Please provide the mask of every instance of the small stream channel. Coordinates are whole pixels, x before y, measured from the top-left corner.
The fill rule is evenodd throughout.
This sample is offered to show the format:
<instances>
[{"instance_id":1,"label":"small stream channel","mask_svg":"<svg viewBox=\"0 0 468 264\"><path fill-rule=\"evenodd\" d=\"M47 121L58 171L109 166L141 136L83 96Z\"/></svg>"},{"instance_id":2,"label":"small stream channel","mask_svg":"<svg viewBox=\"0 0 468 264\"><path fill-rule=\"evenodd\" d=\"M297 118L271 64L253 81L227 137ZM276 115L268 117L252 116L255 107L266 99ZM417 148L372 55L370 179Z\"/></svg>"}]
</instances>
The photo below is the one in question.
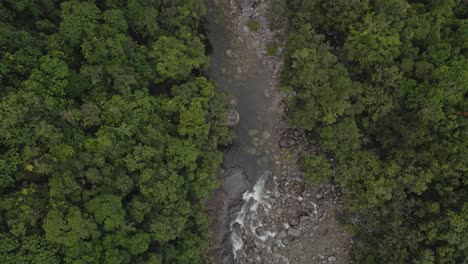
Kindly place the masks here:
<instances>
[{"instance_id":1,"label":"small stream channel","mask_svg":"<svg viewBox=\"0 0 468 264\"><path fill-rule=\"evenodd\" d=\"M214 232L223 232L227 234L218 234L226 237L224 244L225 250L223 263L240 263L237 259L237 253L241 250L244 243L241 233L241 229L248 228L254 232L258 226L244 226L244 219L256 211L260 205L267 212L269 207L265 198L275 189L274 178L279 171L272 158L277 153L278 139L274 131L274 125L278 115L277 106L270 94L271 87L274 82L272 71L261 58L249 51L247 40L239 36L236 27L232 24L233 14L229 6L229 0L206 0L207 9L208 38L213 50L210 55L211 69L208 73L209 77L231 98L231 107L240 113L240 122L233 130L236 136L235 142L225 153L223 166L227 172L242 169L248 184L247 189L228 210L227 216L219 215L219 217L228 217L226 229L214 230ZM239 188L242 181L223 181L223 188L226 193ZM258 237L262 242L275 234L267 234ZM226 199L215 195L214 199Z\"/></svg>"}]
</instances>

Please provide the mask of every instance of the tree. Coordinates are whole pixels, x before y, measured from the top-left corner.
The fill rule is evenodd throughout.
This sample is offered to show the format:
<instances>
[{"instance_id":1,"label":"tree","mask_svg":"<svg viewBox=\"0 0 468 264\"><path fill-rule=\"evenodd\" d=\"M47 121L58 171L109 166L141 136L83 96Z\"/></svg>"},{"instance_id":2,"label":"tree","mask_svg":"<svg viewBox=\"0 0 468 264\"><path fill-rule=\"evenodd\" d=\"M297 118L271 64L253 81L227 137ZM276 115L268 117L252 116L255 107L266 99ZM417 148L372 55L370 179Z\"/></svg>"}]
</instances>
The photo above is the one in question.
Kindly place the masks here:
<instances>
[{"instance_id":1,"label":"tree","mask_svg":"<svg viewBox=\"0 0 468 264\"><path fill-rule=\"evenodd\" d=\"M312 155L303 158L302 163L302 167L306 174L306 178L309 182L317 184L325 183L331 178L332 174L331 166L328 160L325 156L321 155Z\"/></svg>"},{"instance_id":2,"label":"tree","mask_svg":"<svg viewBox=\"0 0 468 264\"><path fill-rule=\"evenodd\" d=\"M152 49L149 53L149 56L155 60L156 72L160 75L162 80L173 79L179 81L187 78L194 69L202 70L206 67L207 61L206 57L204 54L204 48L200 38L185 30L182 30L177 33L178 37L166 36L162 36L152 45Z\"/></svg>"},{"instance_id":3,"label":"tree","mask_svg":"<svg viewBox=\"0 0 468 264\"><path fill-rule=\"evenodd\" d=\"M208 65L201 23L205 8L202 1L97 1L21 1L2 1L0 8L0 125L0 263L170 263L174 260L179 263L200 262L209 239L204 204L216 184L214 177L222 160L219 145L229 143L231 135L225 124L226 99L204 75Z\"/></svg>"},{"instance_id":4,"label":"tree","mask_svg":"<svg viewBox=\"0 0 468 264\"><path fill-rule=\"evenodd\" d=\"M289 104L289 113L291 124L310 131L324 152L316 156L305 156L303 163L306 174L311 178L326 179L331 172L324 154L333 159L334 180L345 190L344 200L348 207L347 214L358 240L355 250L356 261L360 263L463 263L467 260L466 240L459 239L468 235L466 209L466 160L468 153L466 122L464 113L467 76L466 58L463 53L464 26L461 1L440 1L428 3L401 0L381 1L316 1L294 0L288 5L290 15L286 65L283 82L294 96ZM331 82L341 75L348 79L339 83L354 84L355 92L347 92ZM332 44L325 52L313 40L319 31ZM347 96L339 99L332 93L336 90ZM327 109L332 109L333 116L327 115Z\"/></svg>"}]
</instances>

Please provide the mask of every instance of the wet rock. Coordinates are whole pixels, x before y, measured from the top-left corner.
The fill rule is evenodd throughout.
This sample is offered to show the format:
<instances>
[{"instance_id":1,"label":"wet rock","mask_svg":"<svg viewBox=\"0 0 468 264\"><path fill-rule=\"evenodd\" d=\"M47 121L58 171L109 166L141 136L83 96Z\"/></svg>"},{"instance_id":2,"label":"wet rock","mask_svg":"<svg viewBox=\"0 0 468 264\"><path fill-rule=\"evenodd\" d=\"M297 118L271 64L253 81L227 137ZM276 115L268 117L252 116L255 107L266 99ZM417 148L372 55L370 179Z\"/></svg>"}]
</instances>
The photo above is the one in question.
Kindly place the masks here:
<instances>
[{"instance_id":1,"label":"wet rock","mask_svg":"<svg viewBox=\"0 0 468 264\"><path fill-rule=\"evenodd\" d=\"M265 242L265 246L269 248L270 248L272 247L275 240L273 239L275 238L269 237L268 238Z\"/></svg>"},{"instance_id":2,"label":"wet rock","mask_svg":"<svg viewBox=\"0 0 468 264\"><path fill-rule=\"evenodd\" d=\"M265 130L262 134L262 138L265 140L267 140L271 137L271 133L269 131Z\"/></svg>"},{"instance_id":3,"label":"wet rock","mask_svg":"<svg viewBox=\"0 0 468 264\"><path fill-rule=\"evenodd\" d=\"M277 234L275 238L277 239L281 239L280 240L286 237L287 235L286 231L284 230L283 230Z\"/></svg>"},{"instance_id":4,"label":"wet rock","mask_svg":"<svg viewBox=\"0 0 468 264\"><path fill-rule=\"evenodd\" d=\"M263 96L267 99L271 98L271 93L269 89L265 89L263 92Z\"/></svg>"},{"instance_id":5,"label":"wet rock","mask_svg":"<svg viewBox=\"0 0 468 264\"><path fill-rule=\"evenodd\" d=\"M229 195L231 199L234 199L238 197L244 193L249 187L249 183L246 177L244 170L239 168L234 168L225 172L222 176L224 179L222 185L223 190Z\"/></svg>"},{"instance_id":6,"label":"wet rock","mask_svg":"<svg viewBox=\"0 0 468 264\"><path fill-rule=\"evenodd\" d=\"M257 152L255 147L251 146L247 146L249 147L246 147L245 152L248 153L248 154L253 156L256 155Z\"/></svg>"},{"instance_id":7,"label":"wet rock","mask_svg":"<svg viewBox=\"0 0 468 264\"><path fill-rule=\"evenodd\" d=\"M237 126L240 121L240 117L239 113L235 110L234 109L230 109L228 114L227 121L227 126L232 127Z\"/></svg>"},{"instance_id":8,"label":"wet rock","mask_svg":"<svg viewBox=\"0 0 468 264\"><path fill-rule=\"evenodd\" d=\"M236 98L232 97L229 99L229 102L232 108L233 107L234 107L238 105L238 102Z\"/></svg>"},{"instance_id":9,"label":"wet rock","mask_svg":"<svg viewBox=\"0 0 468 264\"><path fill-rule=\"evenodd\" d=\"M294 139L284 137L280 139L279 143L280 147L284 148L288 148L292 147L296 143Z\"/></svg>"},{"instance_id":10,"label":"wet rock","mask_svg":"<svg viewBox=\"0 0 468 264\"><path fill-rule=\"evenodd\" d=\"M298 237L300 235L300 231L296 229L292 228L289 228L287 232L289 236L296 237Z\"/></svg>"},{"instance_id":11,"label":"wet rock","mask_svg":"<svg viewBox=\"0 0 468 264\"><path fill-rule=\"evenodd\" d=\"M248 132L249 136L253 137L254 136L258 134L260 132L258 130L254 129L249 129Z\"/></svg>"},{"instance_id":12,"label":"wet rock","mask_svg":"<svg viewBox=\"0 0 468 264\"><path fill-rule=\"evenodd\" d=\"M301 216L300 219L300 225L303 226L304 226L311 221L312 218L308 216Z\"/></svg>"},{"instance_id":13,"label":"wet rock","mask_svg":"<svg viewBox=\"0 0 468 264\"><path fill-rule=\"evenodd\" d=\"M249 9L255 6L256 5L258 0L242 0L241 4L241 8L244 9Z\"/></svg>"},{"instance_id":14,"label":"wet rock","mask_svg":"<svg viewBox=\"0 0 468 264\"><path fill-rule=\"evenodd\" d=\"M263 236L265 235L265 231L263 227L258 227L257 229L256 227L255 233L259 236Z\"/></svg>"}]
</instances>

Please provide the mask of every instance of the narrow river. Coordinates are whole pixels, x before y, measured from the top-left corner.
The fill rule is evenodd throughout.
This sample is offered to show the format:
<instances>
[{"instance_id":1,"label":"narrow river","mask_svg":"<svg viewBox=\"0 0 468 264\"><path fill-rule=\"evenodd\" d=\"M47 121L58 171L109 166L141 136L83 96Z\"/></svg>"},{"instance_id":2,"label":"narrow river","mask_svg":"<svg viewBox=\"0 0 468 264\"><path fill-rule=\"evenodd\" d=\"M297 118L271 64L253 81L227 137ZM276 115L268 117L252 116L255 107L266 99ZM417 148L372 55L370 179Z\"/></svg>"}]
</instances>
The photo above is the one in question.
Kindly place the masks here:
<instances>
[{"instance_id":1,"label":"narrow river","mask_svg":"<svg viewBox=\"0 0 468 264\"><path fill-rule=\"evenodd\" d=\"M215 191L213 197L208 204L210 223L214 235L206 255L211 263L237 264L288 264L322 263L345 264L350 263L349 258L353 242L351 238L338 224L337 215L342 209L340 186L332 184L314 186L306 183L297 162L303 152L317 154L318 146L306 138L303 131L291 129L281 118L283 108L281 102L282 96L278 91L278 73L281 68L281 58L272 58L265 55L267 44L280 41L277 36L284 35L281 29L272 32L267 25L265 17L268 2L260 0L205 0L208 9L207 22L208 38L212 48L210 56L211 68L208 74L231 99L231 107L240 113L240 122L233 129L237 139L224 155L224 172L219 177L222 187ZM257 30L246 26L253 21L257 22Z\"/></svg>"},{"instance_id":2,"label":"narrow river","mask_svg":"<svg viewBox=\"0 0 468 264\"><path fill-rule=\"evenodd\" d=\"M259 143L254 141L258 133L272 132L276 113L270 112L271 100L264 97L264 92L270 90L270 85L273 81L271 70L263 63L261 59L250 53L245 43L241 43L236 37L229 24L226 3L220 1L219 5L209 4L209 30L208 37L213 49L210 57L211 65L209 76L218 84L219 88L225 91L235 102L233 108L239 112L241 119L240 123L234 129L237 138L234 147L226 153L225 165L229 167L240 166L246 171L250 184L255 184L266 169L271 168L270 160L267 155L259 155L262 150L256 149ZM264 139L270 139L266 133Z\"/></svg>"},{"instance_id":3,"label":"narrow river","mask_svg":"<svg viewBox=\"0 0 468 264\"><path fill-rule=\"evenodd\" d=\"M225 152L224 167L228 171L233 168L242 169L248 182L248 190L239 199L240 203L228 211L228 230L219 229L214 232L226 232L228 238L224 240L224 263L239 263L238 255L243 249L244 242L240 231L245 228L253 229L254 233L257 226L245 226L245 220L260 207L267 211L269 206L264 199L275 188L274 179L279 171L272 158L278 154L278 139L274 127L279 111L278 96L272 96L274 81L272 68L265 64L261 57L255 54L249 46L248 40L242 37L233 22L236 15L233 10L228 0L207 0L208 14L208 38L213 50L210 55L211 67L209 76L231 99L231 107L240 113L240 123L233 128L236 138L232 146ZM223 188L227 191L238 188L242 181L232 181L224 184ZM267 240L268 234L260 236L260 240Z\"/></svg>"}]
</instances>

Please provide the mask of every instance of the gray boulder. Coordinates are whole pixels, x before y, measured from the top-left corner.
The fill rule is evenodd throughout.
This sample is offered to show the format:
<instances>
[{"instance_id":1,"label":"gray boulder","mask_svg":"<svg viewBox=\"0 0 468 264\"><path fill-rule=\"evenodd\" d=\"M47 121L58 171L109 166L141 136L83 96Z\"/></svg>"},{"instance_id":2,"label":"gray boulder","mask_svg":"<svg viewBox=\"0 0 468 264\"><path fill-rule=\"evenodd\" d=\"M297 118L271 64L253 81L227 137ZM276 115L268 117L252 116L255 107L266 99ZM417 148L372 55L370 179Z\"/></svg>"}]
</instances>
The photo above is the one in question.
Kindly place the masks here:
<instances>
[{"instance_id":1,"label":"gray boulder","mask_svg":"<svg viewBox=\"0 0 468 264\"><path fill-rule=\"evenodd\" d=\"M238 112L235 110L234 109L230 109L228 113L227 120L227 126L232 127L233 127L239 124L240 120L240 116Z\"/></svg>"},{"instance_id":2,"label":"gray boulder","mask_svg":"<svg viewBox=\"0 0 468 264\"><path fill-rule=\"evenodd\" d=\"M289 228L287 231L288 235L292 237L298 237L300 235L300 231L296 229L292 228Z\"/></svg>"},{"instance_id":3,"label":"gray boulder","mask_svg":"<svg viewBox=\"0 0 468 264\"><path fill-rule=\"evenodd\" d=\"M239 197L246 191L250 188L250 186L245 174L244 170L240 168L232 168L225 172L222 176L223 177L222 186L223 189L228 195L231 199L235 199Z\"/></svg>"},{"instance_id":4,"label":"gray boulder","mask_svg":"<svg viewBox=\"0 0 468 264\"><path fill-rule=\"evenodd\" d=\"M281 137L279 144L281 148L289 148L296 144L295 140L290 138L284 137L282 139Z\"/></svg>"}]
</instances>

